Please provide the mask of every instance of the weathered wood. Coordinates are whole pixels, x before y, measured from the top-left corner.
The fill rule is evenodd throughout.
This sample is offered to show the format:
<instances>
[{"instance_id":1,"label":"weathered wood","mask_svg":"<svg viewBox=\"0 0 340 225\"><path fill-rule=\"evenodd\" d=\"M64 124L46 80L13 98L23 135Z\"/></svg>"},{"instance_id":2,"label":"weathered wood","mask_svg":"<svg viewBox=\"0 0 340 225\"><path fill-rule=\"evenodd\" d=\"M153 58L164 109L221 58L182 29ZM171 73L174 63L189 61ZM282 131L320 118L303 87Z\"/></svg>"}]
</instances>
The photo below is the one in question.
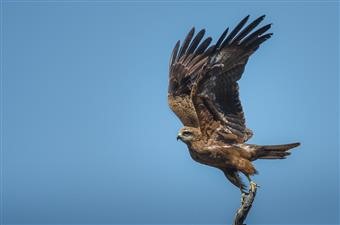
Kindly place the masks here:
<instances>
[{"instance_id":1,"label":"weathered wood","mask_svg":"<svg viewBox=\"0 0 340 225\"><path fill-rule=\"evenodd\" d=\"M251 181L248 194L242 194L241 201L241 206L237 211L234 218L233 225L245 225L244 222L252 206L252 204L255 198L257 189L257 185Z\"/></svg>"}]
</instances>

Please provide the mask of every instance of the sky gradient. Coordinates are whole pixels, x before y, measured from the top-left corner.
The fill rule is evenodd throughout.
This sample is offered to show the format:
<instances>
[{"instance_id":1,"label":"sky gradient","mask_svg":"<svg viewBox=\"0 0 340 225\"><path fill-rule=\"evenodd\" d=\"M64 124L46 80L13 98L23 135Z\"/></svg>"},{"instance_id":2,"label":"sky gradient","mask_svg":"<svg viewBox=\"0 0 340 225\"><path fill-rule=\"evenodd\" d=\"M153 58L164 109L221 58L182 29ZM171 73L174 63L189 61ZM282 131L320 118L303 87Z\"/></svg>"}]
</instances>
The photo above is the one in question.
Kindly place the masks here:
<instances>
[{"instance_id":1,"label":"sky gradient","mask_svg":"<svg viewBox=\"0 0 340 225\"><path fill-rule=\"evenodd\" d=\"M274 36L261 47L250 59L240 83L240 94L248 125L255 133L249 143L264 144L281 144L298 141L302 143L288 159L279 161L255 161L259 174L253 178L260 186L253 208L247 220L248 224L339 224L339 94L338 90L339 34L338 2L248 2L162 2L136 2L74 1L66 3L31 1L4 1L2 7L3 30L2 67L3 94L2 193L2 224L72 224L93 223L120 224L124 223L145 224L153 223L202 224L219 224L230 222L240 202L239 190L227 182L220 171L194 162L190 157L184 144L175 140L181 124L167 106L168 62L172 48L178 39L183 39L191 27L204 28L215 41L227 26L234 27L238 21L248 14L254 19L263 14L267 15L264 23L273 23Z\"/></svg>"}]
</instances>

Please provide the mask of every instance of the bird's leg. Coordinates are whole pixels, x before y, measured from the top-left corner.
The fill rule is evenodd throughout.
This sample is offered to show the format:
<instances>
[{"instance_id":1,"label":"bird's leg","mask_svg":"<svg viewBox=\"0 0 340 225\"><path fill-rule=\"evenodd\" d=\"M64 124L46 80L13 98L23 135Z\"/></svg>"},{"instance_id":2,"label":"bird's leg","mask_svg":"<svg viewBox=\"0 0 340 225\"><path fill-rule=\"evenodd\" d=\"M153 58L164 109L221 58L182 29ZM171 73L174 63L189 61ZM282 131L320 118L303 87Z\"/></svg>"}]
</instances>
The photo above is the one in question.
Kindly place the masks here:
<instances>
[{"instance_id":1,"label":"bird's leg","mask_svg":"<svg viewBox=\"0 0 340 225\"><path fill-rule=\"evenodd\" d=\"M256 188L260 186L258 185L253 181L252 180L250 177L251 176L247 174L246 176L249 182L250 187L250 191L253 192L255 192Z\"/></svg>"}]
</instances>

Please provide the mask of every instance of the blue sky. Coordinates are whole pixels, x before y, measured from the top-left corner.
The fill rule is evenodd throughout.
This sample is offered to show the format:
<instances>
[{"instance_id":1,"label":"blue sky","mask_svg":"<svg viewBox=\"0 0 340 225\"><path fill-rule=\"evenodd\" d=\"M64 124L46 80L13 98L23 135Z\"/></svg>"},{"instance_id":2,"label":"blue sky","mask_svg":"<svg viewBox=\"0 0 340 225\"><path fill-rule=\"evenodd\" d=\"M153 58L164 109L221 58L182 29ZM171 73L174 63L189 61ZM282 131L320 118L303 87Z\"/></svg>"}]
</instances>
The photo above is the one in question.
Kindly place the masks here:
<instances>
[{"instance_id":1,"label":"blue sky","mask_svg":"<svg viewBox=\"0 0 340 225\"><path fill-rule=\"evenodd\" d=\"M263 14L267 15L264 23L273 23L274 36L261 47L250 59L240 84L240 94L248 125L256 134L248 143L265 144L278 144L299 141L303 144L287 160L254 162L260 174L253 179L261 185L254 206L247 220L249 224L276 224L339 223L339 199L339 121L338 72L339 30L338 5L337 1L319 2L224 2L146 2L74 1L70 2L18 1L6 1L2 3L3 34L2 64L3 134L2 152L3 184L2 222L22 224L57 223L61 224L84 223L141 223L221 224L231 220L240 200L239 190L227 182L220 171L192 161L184 144L175 140L181 124L167 106L168 60L175 41L183 39L191 27L206 28L207 34L216 39L227 26L233 26L248 13L253 19Z\"/></svg>"}]
</instances>

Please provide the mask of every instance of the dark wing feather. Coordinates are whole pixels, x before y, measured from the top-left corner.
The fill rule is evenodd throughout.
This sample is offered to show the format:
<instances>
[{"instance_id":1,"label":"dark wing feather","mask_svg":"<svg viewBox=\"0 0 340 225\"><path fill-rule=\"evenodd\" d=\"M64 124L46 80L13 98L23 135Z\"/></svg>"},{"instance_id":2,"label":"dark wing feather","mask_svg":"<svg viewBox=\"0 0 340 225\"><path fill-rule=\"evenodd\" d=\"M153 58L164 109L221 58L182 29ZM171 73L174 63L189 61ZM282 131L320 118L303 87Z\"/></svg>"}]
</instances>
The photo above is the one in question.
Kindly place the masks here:
<instances>
[{"instance_id":1,"label":"dark wing feather","mask_svg":"<svg viewBox=\"0 0 340 225\"><path fill-rule=\"evenodd\" d=\"M228 36L224 41L221 46L221 48L222 48L228 45L229 43L242 28L245 25L249 18L249 15L248 15L243 19L239 22L239 23Z\"/></svg>"},{"instance_id":2,"label":"dark wing feather","mask_svg":"<svg viewBox=\"0 0 340 225\"><path fill-rule=\"evenodd\" d=\"M263 20L264 16L259 17L243 29L249 17L247 16L235 28L212 53L207 64L201 72L192 89L191 96L198 117L200 129L207 140L211 138L223 139L225 141L240 143L247 141L252 135L251 129L246 128L244 115L239 96L239 88L237 82L241 77L244 71L249 56L253 54L264 41L271 37L272 33L264 34L270 28L270 24L260 28L254 32L255 27ZM221 35L222 39L226 36L225 32ZM217 43L221 43L221 37Z\"/></svg>"},{"instance_id":3,"label":"dark wing feather","mask_svg":"<svg viewBox=\"0 0 340 225\"><path fill-rule=\"evenodd\" d=\"M182 45L178 55L178 58L180 58L185 54L187 47L188 47L191 40L194 34L195 30L195 28L192 28L187 35Z\"/></svg>"},{"instance_id":4,"label":"dark wing feather","mask_svg":"<svg viewBox=\"0 0 340 225\"><path fill-rule=\"evenodd\" d=\"M229 27L227 28L226 29L222 34L218 40L215 45L215 50L214 48L215 51L219 48L222 43L222 42L225 38L229 30Z\"/></svg>"},{"instance_id":5,"label":"dark wing feather","mask_svg":"<svg viewBox=\"0 0 340 225\"><path fill-rule=\"evenodd\" d=\"M187 52L186 53L187 57L188 56L195 51L195 50L204 36L205 32L205 30L203 29L199 32L198 32L194 39L191 43Z\"/></svg>"},{"instance_id":6,"label":"dark wing feather","mask_svg":"<svg viewBox=\"0 0 340 225\"><path fill-rule=\"evenodd\" d=\"M176 44L173 50L170 60L169 76L168 99L169 106L179 118L184 125L187 126L198 127L198 122L196 113L190 97L191 90L199 72L202 69L203 65L207 63L208 57L211 52L211 48L207 49L211 42L211 38L209 37L203 40L205 30L203 29L194 36L195 29L193 27L186 37L181 47L179 40Z\"/></svg>"}]
</instances>

